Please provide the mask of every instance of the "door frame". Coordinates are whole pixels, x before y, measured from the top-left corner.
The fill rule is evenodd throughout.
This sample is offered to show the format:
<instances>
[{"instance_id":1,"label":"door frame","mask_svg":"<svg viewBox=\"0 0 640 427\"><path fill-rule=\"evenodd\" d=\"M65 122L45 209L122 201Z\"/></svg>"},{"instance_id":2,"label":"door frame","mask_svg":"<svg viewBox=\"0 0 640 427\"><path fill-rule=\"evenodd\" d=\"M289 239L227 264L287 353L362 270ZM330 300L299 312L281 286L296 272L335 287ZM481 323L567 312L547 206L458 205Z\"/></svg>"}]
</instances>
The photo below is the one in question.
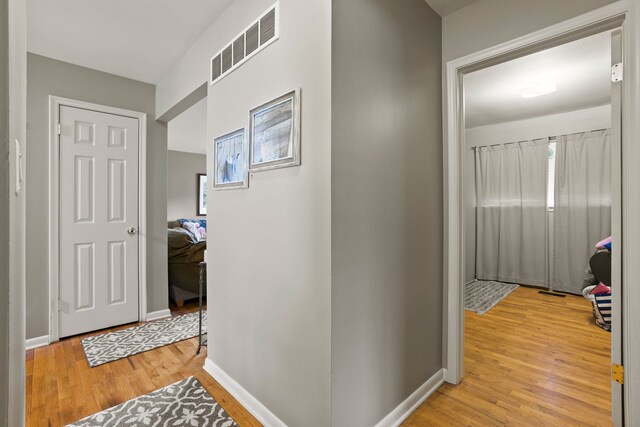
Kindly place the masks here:
<instances>
[{"instance_id":1,"label":"door frame","mask_svg":"<svg viewBox=\"0 0 640 427\"><path fill-rule=\"evenodd\" d=\"M138 275L139 285L139 321L145 321L147 317L147 283L146 260L147 256L146 197L146 175L147 141L146 136L147 114L139 112L50 95L49 100L49 158L50 162L49 175L50 182L49 191L49 335L49 343L59 341L59 314L58 310L59 288L59 237L60 159L58 125L60 121L60 107L64 106L123 116L138 119L139 143L138 176L139 199L138 204L138 234L139 240L138 251L139 271Z\"/></svg>"},{"instance_id":2,"label":"door frame","mask_svg":"<svg viewBox=\"0 0 640 427\"><path fill-rule=\"evenodd\" d=\"M618 265L624 265L620 296L623 307L640 307L640 288L633 289L632 280L640 276L640 265L636 260L640 258L640 224L633 224L633 213L640 211L640 195L633 192L640 181L640 168L630 166L640 164L640 126L636 123L640 112L640 98L636 94L640 88L640 42L637 38L640 32L640 6L629 0L620 0L611 4L563 22L478 52L447 62L444 78L443 153L445 198L443 323L443 360L446 381L456 385L462 380L464 368L464 271L463 180L464 119L462 77L466 73L569 42L603 31L622 27L623 60L624 76L622 92L622 150L624 154L622 168L622 209L615 217L622 218L621 233L617 241L624 242L624 251L614 252L614 257L620 257ZM625 366L624 387L614 386L612 400L621 402L613 410L614 425L632 425L630 419L640 419L640 408L635 408L629 403L640 401L640 374L634 370L640 369L640 346L632 346L640 337L640 311L626 310L622 312L622 332L612 335L612 351L615 345L622 355L622 361L611 361ZM614 343L616 335L622 339Z\"/></svg>"}]
</instances>

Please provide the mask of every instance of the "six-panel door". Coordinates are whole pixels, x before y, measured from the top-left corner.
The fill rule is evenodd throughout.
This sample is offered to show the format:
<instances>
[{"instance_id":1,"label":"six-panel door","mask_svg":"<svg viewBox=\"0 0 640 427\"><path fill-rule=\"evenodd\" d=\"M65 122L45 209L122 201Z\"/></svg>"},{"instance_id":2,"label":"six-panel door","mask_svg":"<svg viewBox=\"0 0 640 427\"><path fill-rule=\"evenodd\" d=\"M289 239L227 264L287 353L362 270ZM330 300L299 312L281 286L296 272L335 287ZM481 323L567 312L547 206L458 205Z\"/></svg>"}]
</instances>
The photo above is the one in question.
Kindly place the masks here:
<instances>
[{"instance_id":1,"label":"six-panel door","mask_svg":"<svg viewBox=\"0 0 640 427\"><path fill-rule=\"evenodd\" d=\"M137 119L71 107L60 106L61 133L60 138L60 237L59 241L60 269L59 336L64 337L139 320L138 307L139 290L138 275L138 155L139 135Z\"/></svg>"}]
</instances>

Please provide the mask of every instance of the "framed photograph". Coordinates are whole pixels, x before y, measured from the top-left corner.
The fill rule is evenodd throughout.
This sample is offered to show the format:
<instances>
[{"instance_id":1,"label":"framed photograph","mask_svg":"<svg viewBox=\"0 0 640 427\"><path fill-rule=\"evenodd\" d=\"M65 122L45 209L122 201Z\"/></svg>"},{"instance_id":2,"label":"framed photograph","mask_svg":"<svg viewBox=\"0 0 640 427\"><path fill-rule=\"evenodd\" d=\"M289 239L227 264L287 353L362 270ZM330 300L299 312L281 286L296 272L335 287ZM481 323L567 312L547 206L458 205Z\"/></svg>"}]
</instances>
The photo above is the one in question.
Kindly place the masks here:
<instances>
[{"instance_id":1,"label":"framed photograph","mask_svg":"<svg viewBox=\"0 0 640 427\"><path fill-rule=\"evenodd\" d=\"M207 174L197 174L197 190L198 194L197 205L197 216L205 216L207 213Z\"/></svg>"},{"instance_id":2,"label":"framed photograph","mask_svg":"<svg viewBox=\"0 0 640 427\"><path fill-rule=\"evenodd\" d=\"M249 132L249 170L252 172L301 165L300 146L300 90L295 90L258 107L250 111Z\"/></svg>"},{"instance_id":3,"label":"framed photograph","mask_svg":"<svg viewBox=\"0 0 640 427\"><path fill-rule=\"evenodd\" d=\"M247 149L245 137L245 129L243 128L214 139L214 178L213 187L216 189L227 189L248 188L247 154Z\"/></svg>"}]
</instances>

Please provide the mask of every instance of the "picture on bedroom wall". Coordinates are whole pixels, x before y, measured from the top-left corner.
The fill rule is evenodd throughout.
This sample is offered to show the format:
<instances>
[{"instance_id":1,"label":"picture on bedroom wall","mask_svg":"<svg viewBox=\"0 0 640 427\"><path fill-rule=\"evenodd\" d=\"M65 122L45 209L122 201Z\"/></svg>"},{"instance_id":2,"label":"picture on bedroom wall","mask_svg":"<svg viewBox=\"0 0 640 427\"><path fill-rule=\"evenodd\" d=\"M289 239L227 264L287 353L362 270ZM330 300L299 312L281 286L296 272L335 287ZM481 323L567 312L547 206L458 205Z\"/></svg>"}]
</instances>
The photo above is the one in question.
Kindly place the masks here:
<instances>
[{"instance_id":1,"label":"picture on bedroom wall","mask_svg":"<svg viewBox=\"0 0 640 427\"><path fill-rule=\"evenodd\" d=\"M252 172L300 165L301 161L300 150L300 93L298 89L277 98L250 111L250 130L249 134L250 158L249 170Z\"/></svg>"},{"instance_id":2,"label":"picture on bedroom wall","mask_svg":"<svg viewBox=\"0 0 640 427\"><path fill-rule=\"evenodd\" d=\"M197 216L205 216L207 213L207 174L197 174L198 193Z\"/></svg>"},{"instance_id":3,"label":"picture on bedroom wall","mask_svg":"<svg viewBox=\"0 0 640 427\"><path fill-rule=\"evenodd\" d=\"M246 157L246 152L245 129L241 129L214 139L214 189L248 188L248 175Z\"/></svg>"}]
</instances>

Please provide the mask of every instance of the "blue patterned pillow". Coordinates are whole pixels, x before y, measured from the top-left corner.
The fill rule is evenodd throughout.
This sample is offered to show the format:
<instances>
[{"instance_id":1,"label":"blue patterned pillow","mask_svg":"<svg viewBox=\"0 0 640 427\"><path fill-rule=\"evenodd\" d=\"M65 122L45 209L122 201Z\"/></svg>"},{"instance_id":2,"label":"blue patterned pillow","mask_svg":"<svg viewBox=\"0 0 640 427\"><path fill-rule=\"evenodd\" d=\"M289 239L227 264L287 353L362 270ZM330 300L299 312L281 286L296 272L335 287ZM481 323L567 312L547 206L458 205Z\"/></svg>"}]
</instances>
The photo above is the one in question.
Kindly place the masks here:
<instances>
[{"instance_id":1,"label":"blue patterned pillow","mask_svg":"<svg viewBox=\"0 0 640 427\"><path fill-rule=\"evenodd\" d=\"M186 222L196 222L200 224L200 226L206 230L207 228L207 220L205 219L178 219L177 221L181 226Z\"/></svg>"}]
</instances>

